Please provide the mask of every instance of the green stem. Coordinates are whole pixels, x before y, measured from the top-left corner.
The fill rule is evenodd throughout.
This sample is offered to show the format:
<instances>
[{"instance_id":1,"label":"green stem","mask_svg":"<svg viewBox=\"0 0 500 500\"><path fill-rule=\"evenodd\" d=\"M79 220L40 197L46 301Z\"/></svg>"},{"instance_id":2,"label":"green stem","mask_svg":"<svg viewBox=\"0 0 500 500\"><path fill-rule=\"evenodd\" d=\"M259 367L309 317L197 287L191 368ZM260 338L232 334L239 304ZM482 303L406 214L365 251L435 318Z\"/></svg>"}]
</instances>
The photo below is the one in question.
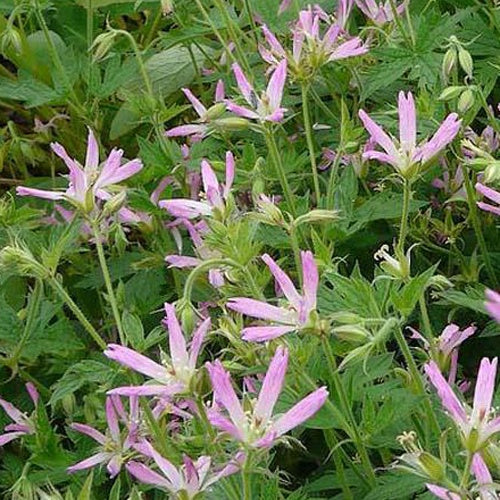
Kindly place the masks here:
<instances>
[{"instance_id":1,"label":"green stem","mask_svg":"<svg viewBox=\"0 0 500 500\"><path fill-rule=\"evenodd\" d=\"M473 455L474 454L468 451L467 454L466 462L462 475L460 485L460 490L464 490L466 487L468 480L470 476L470 470L472 462Z\"/></svg>"},{"instance_id":2,"label":"green stem","mask_svg":"<svg viewBox=\"0 0 500 500\"><path fill-rule=\"evenodd\" d=\"M426 303L425 296L425 292L419 299L419 306L421 314L421 318L423 327L423 331L425 336L432 346L431 340L434 338L432 327L429 316Z\"/></svg>"},{"instance_id":3,"label":"green stem","mask_svg":"<svg viewBox=\"0 0 500 500\"><path fill-rule=\"evenodd\" d=\"M88 320L84 314L59 282L55 277L49 277L49 283L53 288L56 291L85 329L99 346L102 350L106 348L106 342L101 338L99 334Z\"/></svg>"},{"instance_id":4,"label":"green stem","mask_svg":"<svg viewBox=\"0 0 500 500\"><path fill-rule=\"evenodd\" d=\"M464 180L469 208L469 217L471 220L481 252L482 257L491 283L496 288L498 288L498 281L490 259L490 255L487 248L486 242L483 235L477 209L476 200L473 186L469 177L469 173L466 167L462 166Z\"/></svg>"},{"instance_id":5,"label":"green stem","mask_svg":"<svg viewBox=\"0 0 500 500\"><path fill-rule=\"evenodd\" d=\"M407 179L403 179L403 207L402 212L400 229L398 243L398 248L402 255L404 253L406 236L407 234L408 221L410 205L411 195L411 183Z\"/></svg>"},{"instance_id":6,"label":"green stem","mask_svg":"<svg viewBox=\"0 0 500 500\"><path fill-rule=\"evenodd\" d=\"M16 365L22 352L24 346L33 330L33 324L37 316L43 288L43 284L41 280L37 280L32 293L30 297L25 325L22 335L10 361L14 365Z\"/></svg>"},{"instance_id":7,"label":"green stem","mask_svg":"<svg viewBox=\"0 0 500 500\"><path fill-rule=\"evenodd\" d=\"M294 224L290 224L289 234L296 267L298 278L299 276L299 282L302 287L302 283L303 285L302 266L300 252L300 248L298 239L297 230L296 226Z\"/></svg>"},{"instance_id":8,"label":"green stem","mask_svg":"<svg viewBox=\"0 0 500 500\"><path fill-rule=\"evenodd\" d=\"M339 144L333 164L331 168L329 181L327 191L327 198L326 207L329 211L334 209L334 196L337 176L341 158L343 154L343 148L342 144Z\"/></svg>"},{"instance_id":9,"label":"green stem","mask_svg":"<svg viewBox=\"0 0 500 500\"><path fill-rule=\"evenodd\" d=\"M269 128L265 128L265 137L268 149L275 167L276 174L280 182L288 208L293 217L296 218L297 214L295 207L293 195L289 184L286 175L272 130Z\"/></svg>"},{"instance_id":10,"label":"green stem","mask_svg":"<svg viewBox=\"0 0 500 500\"><path fill-rule=\"evenodd\" d=\"M315 154L309 108L308 99L308 87L306 84L302 84L301 88L302 94L302 105L304 125L309 153L311 167L314 185L314 188L316 200L316 205L319 206L321 194L320 190L318 174Z\"/></svg>"},{"instance_id":11,"label":"green stem","mask_svg":"<svg viewBox=\"0 0 500 500\"><path fill-rule=\"evenodd\" d=\"M344 387L337 368L337 364L328 337L323 336L322 341L323 347L327 360L334 387L339 397L343 413L346 415L350 425L351 435L365 472L369 481L372 486L375 484L376 480L372 465L367 452L366 448L363 443L356 420L344 389Z\"/></svg>"},{"instance_id":12,"label":"green stem","mask_svg":"<svg viewBox=\"0 0 500 500\"><path fill-rule=\"evenodd\" d=\"M107 292L107 299L111 306L114 318L117 328L121 344L125 346L127 345L127 340L123 330L120 312L119 312L116 298L113 287L111 278L107 264L103 246L101 240L101 236L97 223L93 222L91 224L92 228L99 261L105 284Z\"/></svg>"},{"instance_id":13,"label":"green stem","mask_svg":"<svg viewBox=\"0 0 500 500\"><path fill-rule=\"evenodd\" d=\"M243 496L243 500L252 500L252 492L250 471L251 469L250 458L248 455L242 468L242 474Z\"/></svg>"},{"instance_id":14,"label":"green stem","mask_svg":"<svg viewBox=\"0 0 500 500\"><path fill-rule=\"evenodd\" d=\"M259 41L258 41L256 24L254 19L252 13L249 0L244 0L244 4L247 15L249 19L250 24L252 33L255 43L256 47L258 46Z\"/></svg>"},{"instance_id":15,"label":"green stem","mask_svg":"<svg viewBox=\"0 0 500 500\"><path fill-rule=\"evenodd\" d=\"M412 41L407 37L406 31L401 21L399 14L397 13L397 9L395 5L394 0L389 0L390 5L393 16L394 19L399 30L407 45L411 48L413 47Z\"/></svg>"}]
</instances>

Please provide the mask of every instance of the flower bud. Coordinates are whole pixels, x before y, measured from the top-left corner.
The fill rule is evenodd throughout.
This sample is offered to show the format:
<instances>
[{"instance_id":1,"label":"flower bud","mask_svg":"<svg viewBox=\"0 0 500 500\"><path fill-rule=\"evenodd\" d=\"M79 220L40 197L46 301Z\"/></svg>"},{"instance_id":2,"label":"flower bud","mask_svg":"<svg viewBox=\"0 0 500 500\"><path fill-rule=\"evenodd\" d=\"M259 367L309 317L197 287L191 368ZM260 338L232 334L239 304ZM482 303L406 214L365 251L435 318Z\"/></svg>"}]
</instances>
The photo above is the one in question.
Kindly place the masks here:
<instances>
[{"instance_id":1,"label":"flower bud","mask_svg":"<svg viewBox=\"0 0 500 500\"><path fill-rule=\"evenodd\" d=\"M437 458L430 454L426 452L421 452L418 458L421 463L423 468L427 474L428 477L434 482L438 482L444 477L445 473L444 467L442 462Z\"/></svg>"},{"instance_id":2,"label":"flower bud","mask_svg":"<svg viewBox=\"0 0 500 500\"><path fill-rule=\"evenodd\" d=\"M76 399L73 393L71 393L64 396L63 397L61 401L63 410L67 414L65 415L71 416L74 414L76 403Z\"/></svg>"},{"instance_id":3,"label":"flower bud","mask_svg":"<svg viewBox=\"0 0 500 500\"><path fill-rule=\"evenodd\" d=\"M161 0L161 7L162 13L165 17L166 16L172 13L174 9L174 7L173 0Z\"/></svg>"},{"instance_id":4,"label":"flower bud","mask_svg":"<svg viewBox=\"0 0 500 500\"><path fill-rule=\"evenodd\" d=\"M494 184L500 181L500 160L492 160L487 166L484 172L484 182L488 184L490 183Z\"/></svg>"},{"instance_id":5,"label":"flower bud","mask_svg":"<svg viewBox=\"0 0 500 500\"><path fill-rule=\"evenodd\" d=\"M0 268L11 273L13 272L23 276L36 277L34 278L46 279L49 273L35 258L28 249L17 246L5 246L0 252Z\"/></svg>"},{"instance_id":6,"label":"flower bud","mask_svg":"<svg viewBox=\"0 0 500 500\"><path fill-rule=\"evenodd\" d=\"M470 109L474 103L475 99L473 91L469 88L467 88L461 95L458 101L458 110L460 113L464 113Z\"/></svg>"},{"instance_id":7,"label":"flower bud","mask_svg":"<svg viewBox=\"0 0 500 500\"><path fill-rule=\"evenodd\" d=\"M271 225L284 226L285 224L285 220L282 212L279 208L273 201L265 195L261 194L259 199L256 204L259 212L263 217L262 218L263 222Z\"/></svg>"},{"instance_id":8,"label":"flower bud","mask_svg":"<svg viewBox=\"0 0 500 500\"><path fill-rule=\"evenodd\" d=\"M293 224L296 227L304 223L311 223L329 221L338 220L339 216L337 211L331 210L319 209L315 209L308 212L308 213L298 217Z\"/></svg>"},{"instance_id":9,"label":"flower bud","mask_svg":"<svg viewBox=\"0 0 500 500\"><path fill-rule=\"evenodd\" d=\"M473 75L473 60L470 53L462 47L459 47L458 52L458 59L461 67L467 75L468 77L472 77Z\"/></svg>"},{"instance_id":10,"label":"flower bud","mask_svg":"<svg viewBox=\"0 0 500 500\"><path fill-rule=\"evenodd\" d=\"M355 343L362 343L368 340L372 337L370 332L360 324L349 324L340 326L333 328L334 334L340 339L348 342Z\"/></svg>"},{"instance_id":11,"label":"flower bud","mask_svg":"<svg viewBox=\"0 0 500 500\"><path fill-rule=\"evenodd\" d=\"M249 121L243 118L233 117L226 118L222 118L217 120L212 124L223 131L242 131L247 129L250 125Z\"/></svg>"},{"instance_id":12,"label":"flower bud","mask_svg":"<svg viewBox=\"0 0 500 500\"><path fill-rule=\"evenodd\" d=\"M456 65L457 60L457 56L455 48L449 48L445 55L443 59L442 66L442 71L444 79L447 80Z\"/></svg>"},{"instance_id":13,"label":"flower bud","mask_svg":"<svg viewBox=\"0 0 500 500\"><path fill-rule=\"evenodd\" d=\"M1 38L0 49L2 53L4 53L11 49L18 55L22 54L23 50L21 37L17 29L12 26L8 26L5 30Z\"/></svg>"},{"instance_id":14,"label":"flower bud","mask_svg":"<svg viewBox=\"0 0 500 500\"><path fill-rule=\"evenodd\" d=\"M105 203L102 213L102 217L107 217L117 212L121 208L122 208L125 202L127 193L123 190L113 196L108 200Z\"/></svg>"},{"instance_id":15,"label":"flower bud","mask_svg":"<svg viewBox=\"0 0 500 500\"><path fill-rule=\"evenodd\" d=\"M218 102L209 108L206 113L205 113L203 118L207 120L207 121L214 120L215 120L224 114L226 110L226 106L223 102Z\"/></svg>"},{"instance_id":16,"label":"flower bud","mask_svg":"<svg viewBox=\"0 0 500 500\"><path fill-rule=\"evenodd\" d=\"M93 57L93 61L97 62L103 59L107 54L113 45L116 34L112 31L107 31L102 33L95 38L90 50L94 52Z\"/></svg>"},{"instance_id":17,"label":"flower bud","mask_svg":"<svg viewBox=\"0 0 500 500\"><path fill-rule=\"evenodd\" d=\"M457 97L461 94L465 87L463 86L450 86L446 88L442 91L442 92L438 98L439 100L448 101Z\"/></svg>"}]
</instances>

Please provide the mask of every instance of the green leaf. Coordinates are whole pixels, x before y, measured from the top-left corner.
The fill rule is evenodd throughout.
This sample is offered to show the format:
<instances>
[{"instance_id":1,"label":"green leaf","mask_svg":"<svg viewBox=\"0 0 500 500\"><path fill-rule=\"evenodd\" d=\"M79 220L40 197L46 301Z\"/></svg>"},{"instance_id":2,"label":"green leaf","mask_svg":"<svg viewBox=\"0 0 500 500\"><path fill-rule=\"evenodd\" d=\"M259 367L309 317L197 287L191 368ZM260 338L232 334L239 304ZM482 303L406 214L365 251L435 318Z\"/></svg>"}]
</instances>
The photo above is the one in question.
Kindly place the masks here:
<instances>
[{"instance_id":1,"label":"green leaf","mask_svg":"<svg viewBox=\"0 0 500 500\"><path fill-rule=\"evenodd\" d=\"M424 481L423 479L417 476L407 474L401 471L394 472L388 472L380 477L378 485L367 494L364 498L364 500L403 500L413 498L415 493L425 488Z\"/></svg>"},{"instance_id":2,"label":"green leaf","mask_svg":"<svg viewBox=\"0 0 500 500\"><path fill-rule=\"evenodd\" d=\"M87 478L77 498L77 500L91 500L92 485L93 479L93 471L91 471L87 477Z\"/></svg>"},{"instance_id":3,"label":"green leaf","mask_svg":"<svg viewBox=\"0 0 500 500\"><path fill-rule=\"evenodd\" d=\"M144 329L140 318L136 315L128 311L124 311L122 318L123 327L126 339L130 342L133 348L139 350L144 342Z\"/></svg>"}]
</instances>

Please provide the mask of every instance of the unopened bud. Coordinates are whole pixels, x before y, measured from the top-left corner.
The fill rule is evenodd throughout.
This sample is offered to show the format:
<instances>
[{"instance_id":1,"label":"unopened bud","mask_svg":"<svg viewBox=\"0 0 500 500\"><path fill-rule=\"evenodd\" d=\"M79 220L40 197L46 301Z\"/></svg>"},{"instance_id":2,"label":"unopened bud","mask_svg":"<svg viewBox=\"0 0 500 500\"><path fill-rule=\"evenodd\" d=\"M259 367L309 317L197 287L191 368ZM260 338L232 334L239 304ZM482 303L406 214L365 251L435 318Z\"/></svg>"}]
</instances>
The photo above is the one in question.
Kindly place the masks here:
<instances>
[{"instance_id":1,"label":"unopened bud","mask_svg":"<svg viewBox=\"0 0 500 500\"><path fill-rule=\"evenodd\" d=\"M204 118L209 121L211 120L215 120L217 119L225 113L226 109L226 105L222 102L218 102L209 108L204 115Z\"/></svg>"},{"instance_id":2,"label":"unopened bud","mask_svg":"<svg viewBox=\"0 0 500 500\"><path fill-rule=\"evenodd\" d=\"M362 326L358 324L350 324L336 327L333 330L334 334L340 339L348 342L355 343L362 343L366 341L371 339L372 336L368 330Z\"/></svg>"},{"instance_id":3,"label":"unopened bud","mask_svg":"<svg viewBox=\"0 0 500 500\"><path fill-rule=\"evenodd\" d=\"M5 246L0 252L0 268L11 273L13 272L22 276L26 276L44 279L48 276L48 272L35 258L28 249L23 248L16 246Z\"/></svg>"},{"instance_id":4,"label":"unopened bud","mask_svg":"<svg viewBox=\"0 0 500 500\"><path fill-rule=\"evenodd\" d=\"M112 31L109 31L102 33L96 37L90 49L93 53L93 60L97 62L103 59L107 54L113 45L116 34Z\"/></svg>"},{"instance_id":5,"label":"unopened bud","mask_svg":"<svg viewBox=\"0 0 500 500\"><path fill-rule=\"evenodd\" d=\"M308 212L308 213L298 217L293 224L296 227L304 223L311 223L329 221L338 220L339 216L337 211L331 210L319 209L315 209Z\"/></svg>"},{"instance_id":6,"label":"unopened bud","mask_svg":"<svg viewBox=\"0 0 500 500\"><path fill-rule=\"evenodd\" d=\"M220 129L224 131L239 131L246 130L250 126L250 122L244 118L232 117L222 118L217 120L213 122L213 125Z\"/></svg>"},{"instance_id":7,"label":"unopened bud","mask_svg":"<svg viewBox=\"0 0 500 500\"><path fill-rule=\"evenodd\" d=\"M76 399L73 393L71 393L64 396L61 401L62 407L66 415L71 416L75 413L74 412L76 405Z\"/></svg>"},{"instance_id":8,"label":"unopened bud","mask_svg":"<svg viewBox=\"0 0 500 500\"><path fill-rule=\"evenodd\" d=\"M22 54L23 49L21 36L16 28L12 26L8 26L10 27L6 28L1 38L1 42L0 47L2 53L4 53L11 49L18 55Z\"/></svg>"},{"instance_id":9,"label":"unopened bud","mask_svg":"<svg viewBox=\"0 0 500 500\"><path fill-rule=\"evenodd\" d=\"M269 224L273 225L284 226L285 222L284 217L282 212L276 204L270 198L263 194L261 194L258 202L257 203L257 207L259 212L263 217L263 221Z\"/></svg>"},{"instance_id":10,"label":"unopened bud","mask_svg":"<svg viewBox=\"0 0 500 500\"><path fill-rule=\"evenodd\" d=\"M434 482L439 482L444 476L445 472L443 464L439 459L430 454L426 452L421 452L418 458L421 463L423 468L430 479Z\"/></svg>"},{"instance_id":11,"label":"unopened bud","mask_svg":"<svg viewBox=\"0 0 500 500\"><path fill-rule=\"evenodd\" d=\"M460 65L464 71L469 77L473 77L473 60L471 54L466 50L461 47L459 47L458 52L458 58Z\"/></svg>"},{"instance_id":12,"label":"unopened bud","mask_svg":"<svg viewBox=\"0 0 500 500\"><path fill-rule=\"evenodd\" d=\"M102 213L102 217L107 217L117 212L121 208L122 208L125 202L127 193L123 190L111 197L105 204Z\"/></svg>"},{"instance_id":13,"label":"unopened bud","mask_svg":"<svg viewBox=\"0 0 500 500\"><path fill-rule=\"evenodd\" d=\"M161 0L161 6L162 14L165 16L170 14L173 12L174 8L173 0Z\"/></svg>"},{"instance_id":14,"label":"unopened bud","mask_svg":"<svg viewBox=\"0 0 500 500\"><path fill-rule=\"evenodd\" d=\"M463 86L450 86L446 88L442 91L442 92L438 98L439 100L448 101L457 97L462 93L465 87Z\"/></svg>"},{"instance_id":15,"label":"unopened bud","mask_svg":"<svg viewBox=\"0 0 500 500\"><path fill-rule=\"evenodd\" d=\"M475 99L474 93L471 89L467 88L461 95L458 102L458 110L460 113L464 113L470 109L474 103Z\"/></svg>"},{"instance_id":16,"label":"unopened bud","mask_svg":"<svg viewBox=\"0 0 500 500\"><path fill-rule=\"evenodd\" d=\"M500 181L500 160L492 160L487 166L484 172L484 182L488 184L494 184Z\"/></svg>"},{"instance_id":17,"label":"unopened bud","mask_svg":"<svg viewBox=\"0 0 500 500\"><path fill-rule=\"evenodd\" d=\"M457 59L456 49L452 47L448 49L443 59L442 67L442 71L444 79L447 80L456 65Z\"/></svg>"}]
</instances>

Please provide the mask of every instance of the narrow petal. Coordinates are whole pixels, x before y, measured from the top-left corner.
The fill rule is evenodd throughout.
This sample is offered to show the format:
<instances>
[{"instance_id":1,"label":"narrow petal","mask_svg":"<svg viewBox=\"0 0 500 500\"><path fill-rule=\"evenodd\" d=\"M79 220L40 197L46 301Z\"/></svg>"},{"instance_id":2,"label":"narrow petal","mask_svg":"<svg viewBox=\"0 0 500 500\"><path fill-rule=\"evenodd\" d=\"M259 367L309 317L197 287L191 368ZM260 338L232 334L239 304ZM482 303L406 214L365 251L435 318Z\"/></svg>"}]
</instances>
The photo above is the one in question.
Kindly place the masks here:
<instances>
[{"instance_id":1,"label":"narrow petal","mask_svg":"<svg viewBox=\"0 0 500 500\"><path fill-rule=\"evenodd\" d=\"M233 153L227 150L226 155L226 164L225 179L225 183L223 193L224 198L227 199L234 181L235 173L235 162Z\"/></svg>"},{"instance_id":2,"label":"narrow petal","mask_svg":"<svg viewBox=\"0 0 500 500\"><path fill-rule=\"evenodd\" d=\"M129 368L164 383L168 383L171 381L171 377L165 367L162 366L143 355L138 353L130 348L115 344L109 344L104 353L109 359L112 359Z\"/></svg>"},{"instance_id":3,"label":"narrow petal","mask_svg":"<svg viewBox=\"0 0 500 500\"><path fill-rule=\"evenodd\" d=\"M400 142L402 150L410 152L414 150L416 146L416 111L413 97L411 92L408 92L407 98L402 90L399 94L399 100L398 104L399 112L399 120Z\"/></svg>"},{"instance_id":4,"label":"narrow petal","mask_svg":"<svg viewBox=\"0 0 500 500\"><path fill-rule=\"evenodd\" d=\"M101 188L110 185L119 183L133 176L143 168L143 164L139 159L135 159L126 163L115 171L113 175L108 179L104 182L100 177L96 184Z\"/></svg>"},{"instance_id":5,"label":"narrow petal","mask_svg":"<svg viewBox=\"0 0 500 500\"><path fill-rule=\"evenodd\" d=\"M222 415L218 412L214 410L209 409L207 412L208 419L211 425L217 428L222 431L227 433L235 439L239 441L244 441L244 436L240 430L228 419Z\"/></svg>"},{"instance_id":6,"label":"narrow petal","mask_svg":"<svg viewBox=\"0 0 500 500\"><path fill-rule=\"evenodd\" d=\"M215 102L221 102L224 100L225 96L225 88L224 81L220 78L217 82L215 92Z\"/></svg>"},{"instance_id":7,"label":"narrow petal","mask_svg":"<svg viewBox=\"0 0 500 500\"><path fill-rule=\"evenodd\" d=\"M115 410L111 396L107 396L105 406L106 416L107 422L110 433L113 440L116 443L120 442L120 431L118 421L118 417Z\"/></svg>"},{"instance_id":8,"label":"narrow petal","mask_svg":"<svg viewBox=\"0 0 500 500\"><path fill-rule=\"evenodd\" d=\"M172 382L167 385L154 385L154 384L138 386L124 386L113 389L107 392L108 395L116 395L132 397L143 396L160 396L164 397L171 396L178 393L183 392L186 388L184 384L180 382Z\"/></svg>"},{"instance_id":9,"label":"narrow petal","mask_svg":"<svg viewBox=\"0 0 500 500\"><path fill-rule=\"evenodd\" d=\"M86 469L107 461L112 458L112 453L102 452L94 455L82 461L81 461L74 465L69 467L66 469L68 473L72 473L77 471Z\"/></svg>"},{"instance_id":10,"label":"narrow petal","mask_svg":"<svg viewBox=\"0 0 500 500\"><path fill-rule=\"evenodd\" d=\"M485 307L487 311L496 321L500 323L500 294L492 290L487 289L486 292L486 300Z\"/></svg>"},{"instance_id":11,"label":"narrow petal","mask_svg":"<svg viewBox=\"0 0 500 500\"><path fill-rule=\"evenodd\" d=\"M165 303L164 306L166 314L166 317L169 336L169 342L170 354L175 372L182 371L188 366L188 355L186 341L175 313L175 307L169 303Z\"/></svg>"},{"instance_id":12,"label":"narrow petal","mask_svg":"<svg viewBox=\"0 0 500 500\"><path fill-rule=\"evenodd\" d=\"M220 192L220 186L217 178L210 164L204 159L201 163L201 172L204 191L210 204L217 207L222 207L223 203L222 198Z\"/></svg>"},{"instance_id":13,"label":"narrow petal","mask_svg":"<svg viewBox=\"0 0 500 500\"><path fill-rule=\"evenodd\" d=\"M482 202L477 202L477 205L481 210L489 212L495 214L495 215L500 216L500 207L495 206Z\"/></svg>"},{"instance_id":14,"label":"narrow petal","mask_svg":"<svg viewBox=\"0 0 500 500\"><path fill-rule=\"evenodd\" d=\"M33 383L29 382L25 385L27 391L35 406L38 404L39 399L39 395L38 391Z\"/></svg>"},{"instance_id":15,"label":"narrow petal","mask_svg":"<svg viewBox=\"0 0 500 500\"><path fill-rule=\"evenodd\" d=\"M212 208L209 204L188 199L172 199L170 200L163 200L159 201L159 207L164 208L172 215L175 217L187 218L189 219L201 216L209 216L212 212Z\"/></svg>"},{"instance_id":16,"label":"narrow petal","mask_svg":"<svg viewBox=\"0 0 500 500\"><path fill-rule=\"evenodd\" d=\"M280 346L277 350L270 364L263 382L254 411L254 417L265 423L270 421L275 404L281 392L288 365L288 350Z\"/></svg>"},{"instance_id":17,"label":"narrow petal","mask_svg":"<svg viewBox=\"0 0 500 500\"><path fill-rule=\"evenodd\" d=\"M232 69L237 82L238 88L239 86L240 91L249 105L253 107L255 98L254 91L253 87L248 81L241 68L238 63L232 63Z\"/></svg>"},{"instance_id":18,"label":"narrow petal","mask_svg":"<svg viewBox=\"0 0 500 500\"><path fill-rule=\"evenodd\" d=\"M175 255L170 255L165 257L165 262L171 267L180 268L195 267L204 261L194 257Z\"/></svg>"},{"instance_id":19,"label":"narrow petal","mask_svg":"<svg viewBox=\"0 0 500 500\"><path fill-rule=\"evenodd\" d=\"M500 192L488 187L485 185L478 182L475 186L476 190L481 194L486 197L498 204L500 204Z\"/></svg>"},{"instance_id":20,"label":"narrow petal","mask_svg":"<svg viewBox=\"0 0 500 500\"><path fill-rule=\"evenodd\" d=\"M293 331L297 328L293 326L264 326L262 327L256 326L254 327L247 327L242 330L242 339L246 341L262 342L274 339Z\"/></svg>"},{"instance_id":21,"label":"narrow petal","mask_svg":"<svg viewBox=\"0 0 500 500\"><path fill-rule=\"evenodd\" d=\"M142 445L148 448L148 452L147 456L150 456L155 461L157 465L165 476L169 481L173 487L174 491L178 491L183 488L183 481L181 475L175 466L168 460L161 455L145 440Z\"/></svg>"},{"instance_id":22,"label":"narrow petal","mask_svg":"<svg viewBox=\"0 0 500 500\"><path fill-rule=\"evenodd\" d=\"M278 40L274 34L270 31L266 24L262 25L262 30L266 41L272 50L279 56L286 57L286 53L283 47Z\"/></svg>"},{"instance_id":23,"label":"narrow petal","mask_svg":"<svg viewBox=\"0 0 500 500\"><path fill-rule=\"evenodd\" d=\"M238 429L243 429L246 423L246 418L238 398L232 385L230 374L223 367L219 360L214 361L216 362L206 364L207 369L209 374L214 392L215 398L225 407L229 414L232 421Z\"/></svg>"},{"instance_id":24,"label":"narrow petal","mask_svg":"<svg viewBox=\"0 0 500 500\"><path fill-rule=\"evenodd\" d=\"M229 100L224 100L228 111L232 112L239 116L250 119L259 119L260 117L258 113L242 106L238 105L233 102Z\"/></svg>"},{"instance_id":25,"label":"narrow petal","mask_svg":"<svg viewBox=\"0 0 500 500\"><path fill-rule=\"evenodd\" d=\"M12 404L8 402L1 398L0 399L0 405L12 420L17 423L26 423L26 418L25 414L18 409Z\"/></svg>"},{"instance_id":26,"label":"narrow petal","mask_svg":"<svg viewBox=\"0 0 500 500\"><path fill-rule=\"evenodd\" d=\"M85 171L93 171L97 169L99 165L99 148L95 136L93 132L89 126L88 131L88 136L86 157L85 164Z\"/></svg>"},{"instance_id":27,"label":"narrow petal","mask_svg":"<svg viewBox=\"0 0 500 500\"><path fill-rule=\"evenodd\" d=\"M477 378L474 396L473 409L471 419L475 422L481 422L487 417L490 410L495 386L495 379L497 368L497 358L495 358L491 361L487 358L483 358L481 361Z\"/></svg>"},{"instance_id":28,"label":"narrow petal","mask_svg":"<svg viewBox=\"0 0 500 500\"><path fill-rule=\"evenodd\" d=\"M364 110L359 110L359 116L364 126L371 136L374 141L381 146L390 157L397 159L399 155L397 150L391 138L379 125L374 122Z\"/></svg>"},{"instance_id":29,"label":"narrow petal","mask_svg":"<svg viewBox=\"0 0 500 500\"><path fill-rule=\"evenodd\" d=\"M199 355L200 350L205 337L211 326L211 322L210 318L206 318L198 327L194 333L192 341L189 350L189 364L192 369L196 368L197 359Z\"/></svg>"},{"instance_id":30,"label":"narrow petal","mask_svg":"<svg viewBox=\"0 0 500 500\"><path fill-rule=\"evenodd\" d=\"M200 118L203 118L206 112L207 112L207 108L196 98L190 90L186 88L181 89L185 95L191 103L197 114L198 114Z\"/></svg>"},{"instance_id":31,"label":"narrow petal","mask_svg":"<svg viewBox=\"0 0 500 500\"><path fill-rule=\"evenodd\" d=\"M3 446L11 441L16 439L24 435L26 435L26 432L20 431L16 432L12 432L1 434L0 435L0 446Z\"/></svg>"},{"instance_id":32,"label":"narrow petal","mask_svg":"<svg viewBox=\"0 0 500 500\"><path fill-rule=\"evenodd\" d=\"M487 485L491 485L493 481L491 474L486 464L482 458L480 453L475 453L472 460L471 469L477 481L480 486Z\"/></svg>"},{"instance_id":33,"label":"narrow petal","mask_svg":"<svg viewBox=\"0 0 500 500\"><path fill-rule=\"evenodd\" d=\"M242 452L240 452L235 455L235 457L231 460L217 473L207 479L203 484L204 490L221 479L237 472L241 469L245 459L245 454Z\"/></svg>"},{"instance_id":34,"label":"narrow petal","mask_svg":"<svg viewBox=\"0 0 500 500\"><path fill-rule=\"evenodd\" d=\"M269 102L269 106L271 110L275 110L280 107L283 96L283 91L286 79L287 71L287 62L284 58L278 65L276 69L270 78L266 92Z\"/></svg>"},{"instance_id":35,"label":"narrow petal","mask_svg":"<svg viewBox=\"0 0 500 500\"><path fill-rule=\"evenodd\" d=\"M454 493L447 489L434 484L426 483L427 489L433 494L440 499L445 500L459 500L461 499L460 495Z\"/></svg>"},{"instance_id":36,"label":"narrow petal","mask_svg":"<svg viewBox=\"0 0 500 500\"><path fill-rule=\"evenodd\" d=\"M119 473L121 469L122 461L120 455L114 455L108 463L106 468L111 478L112 478L116 477Z\"/></svg>"},{"instance_id":37,"label":"narrow petal","mask_svg":"<svg viewBox=\"0 0 500 500\"><path fill-rule=\"evenodd\" d=\"M295 324L296 316L292 311L265 303L254 299L246 298L231 298L227 303L227 307L235 311L252 317L271 321L275 321L287 324Z\"/></svg>"},{"instance_id":38,"label":"narrow petal","mask_svg":"<svg viewBox=\"0 0 500 500\"><path fill-rule=\"evenodd\" d=\"M328 61L339 60L351 57L362 55L368 52L368 47L364 45L361 39L356 37L338 46L330 55Z\"/></svg>"},{"instance_id":39,"label":"narrow petal","mask_svg":"<svg viewBox=\"0 0 500 500\"><path fill-rule=\"evenodd\" d=\"M373 150L369 150L364 152L363 152L362 156L363 160L371 159L376 160L380 162L389 164L396 168L400 167L399 166L398 157L391 156L385 153Z\"/></svg>"},{"instance_id":40,"label":"narrow petal","mask_svg":"<svg viewBox=\"0 0 500 500\"><path fill-rule=\"evenodd\" d=\"M31 196L45 199L54 200L60 200L64 199L64 193L62 192L51 191L32 188L21 186L16 187L16 194L19 196Z\"/></svg>"},{"instance_id":41,"label":"narrow petal","mask_svg":"<svg viewBox=\"0 0 500 500\"><path fill-rule=\"evenodd\" d=\"M90 426L85 424L77 423L70 424L70 428L76 431L86 435L90 437L99 443L104 445L106 441L106 437L102 433Z\"/></svg>"},{"instance_id":42,"label":"narrow petal","mask_svg":"<svg viewBox=\"0 0 500 500\"><path fill-rule=\"evenodd\" d=\"M289 410L273 424L271 429L276 432L278 437L282 435L306 421L318 411L323 405L328 397L328 390L323 386L307 396Z\"/></svg>"},{"instance_id":43,"label":"narrow petal","mask_svg":"<svg viewBox=\"0 0 500 500\"><path fill-rule=\"evenodd\" d=\"M453 140L459 131L461 126L461 121L456 113L451 113L446 118L432 138L427 143L422 146L421 151L418 158L424 163L428 161L438 154L443 149Z\"/></svg>"},{"instance_id":44,"label":"narrow petal","mask_svg":"<svg viewBox=\"0 0 500 500\"><path fill-rule=\"evenodd\" d=\"M448 411L455 422L460 425L467 423L467 416L462 404L455 394L452 389L444 378L435 361L431 361L424 366L424 370L433 386L435 387L443 405Z\"/></svg>"},{"instance_id":45,"label":"narrow petal","mask_svg":"<svg viewBox=\"0 0 500 500\"><path fill-rule=\"evenodd\" d=\"M290 303L297 309L299 309L302 298L297 291L292 281L289 277L277 264L268 254L264 254L261 258L266 263L277 282L282 291Z\"/></svg>"},{"instance_id":46,"label":"narrow petal","mask_svg":"<svg viewBox=\"0 0 500 500\"><path fill-rule=\"evenodd\" d=\"M175 493L176 491L168 480L163 477L159 474L143 464L135 461L130 461L124 466L127 470L134 478L143 483L155 486L166 489L172 493Z\"/></svg>"},{"instance_id":47,"label":"narrow petal","mask_svg":"<svg viewBox=\"0 0 500 500\"><path fill-rule=\"evenodd\" d=\"M316 309L317 294L319 279L318 269L311 251L302 251L301 255L303 282L303 291L306 310L308 313Z\"/></svg>"},{"instance_id":48,"label":"narrow petal","mask_svg":"<svg viewBox=\"0 0 500 500\"><path fill-rule=\"evenodd\" d=\"M165 134L168 137L180 137L189 136L197 134L205 135L204 134L207 130L207 125L187 124L175 127L166 131Z\"/></svg>"}]
</instances>

